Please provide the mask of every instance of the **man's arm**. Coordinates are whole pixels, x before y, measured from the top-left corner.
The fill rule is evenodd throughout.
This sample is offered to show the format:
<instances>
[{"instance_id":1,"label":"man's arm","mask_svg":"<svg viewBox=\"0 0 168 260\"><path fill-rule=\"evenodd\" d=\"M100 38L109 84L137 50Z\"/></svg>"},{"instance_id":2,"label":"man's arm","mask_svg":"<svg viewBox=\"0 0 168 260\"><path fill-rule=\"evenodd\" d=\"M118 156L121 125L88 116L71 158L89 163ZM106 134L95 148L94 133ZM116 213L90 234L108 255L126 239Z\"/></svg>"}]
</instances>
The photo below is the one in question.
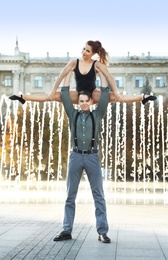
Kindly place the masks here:
<instances>
[{"instance_id":1,"label":"man's arm","mask_svg":"<svg viewBox=\"0 0 168 260\"><path fill-rule=\"evenodd\" d=\"M70 87L69 86L67 87L62 87L61 90L61 97L65 111L68 117L70 118L72 115L75 109L74 108L72 101L70 97L70 95L69 91Z\"/></svg>"},{"instance_id":2,"label":"man's arm","mask_svg":"<svg viewBox=\"0 0 168 260\"><path fill-rule=\"evenodd\" d=\"M101 92L101 96L98 103L97 107L96 112L100 117L101 118L103 118L104 114L105 116L106 111L109 101L110 96L109 94L109 90L110 90L108 86L106 87L102 87L100 88Z\"/></svg>"}]
</instances>

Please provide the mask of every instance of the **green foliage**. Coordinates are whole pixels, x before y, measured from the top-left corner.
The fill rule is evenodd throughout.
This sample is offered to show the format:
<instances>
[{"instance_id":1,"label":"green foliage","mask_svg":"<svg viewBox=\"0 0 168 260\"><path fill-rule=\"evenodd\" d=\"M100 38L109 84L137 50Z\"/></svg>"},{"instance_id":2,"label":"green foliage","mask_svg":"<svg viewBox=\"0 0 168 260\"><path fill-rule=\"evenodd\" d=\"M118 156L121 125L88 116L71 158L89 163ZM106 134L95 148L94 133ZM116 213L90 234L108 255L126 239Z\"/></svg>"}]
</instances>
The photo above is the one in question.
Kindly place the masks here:
<instances>
[{"instance_id":1,"label":"green foliage","mask_svg":"<svg viewBox=\"0 0 168 260\"><path fill-rule=\"evenodd\" d=\"M149 80L147 79L145 84L143 84L143 89L142 87L141 93L146 94L150 94L152 92L152 88L150 84L149 85ZM154 94L154 93L153 92L153 94Z\"/></svg>"}]
</instances>

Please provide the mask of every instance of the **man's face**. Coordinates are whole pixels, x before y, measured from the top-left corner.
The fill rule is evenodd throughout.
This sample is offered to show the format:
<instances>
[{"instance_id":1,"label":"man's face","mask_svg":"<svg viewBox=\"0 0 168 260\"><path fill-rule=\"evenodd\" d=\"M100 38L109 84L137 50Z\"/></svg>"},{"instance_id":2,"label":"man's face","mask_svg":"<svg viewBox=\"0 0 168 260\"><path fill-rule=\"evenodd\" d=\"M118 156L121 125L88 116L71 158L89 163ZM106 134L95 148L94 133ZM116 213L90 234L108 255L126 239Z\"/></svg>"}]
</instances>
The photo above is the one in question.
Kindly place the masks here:
<instances>
[{"instance_id":1,"label":"man's face","mask_svg":"<svg viewBox=\"0 0 168 260\"><path fill-rule=\"evenodd\" d=\"M90 110L90 106L93 104L93 100L86 95L81 94L79 97L78 103L80 107L81 110L84 111L89 111Z\"/></svg>"}]
</instances>

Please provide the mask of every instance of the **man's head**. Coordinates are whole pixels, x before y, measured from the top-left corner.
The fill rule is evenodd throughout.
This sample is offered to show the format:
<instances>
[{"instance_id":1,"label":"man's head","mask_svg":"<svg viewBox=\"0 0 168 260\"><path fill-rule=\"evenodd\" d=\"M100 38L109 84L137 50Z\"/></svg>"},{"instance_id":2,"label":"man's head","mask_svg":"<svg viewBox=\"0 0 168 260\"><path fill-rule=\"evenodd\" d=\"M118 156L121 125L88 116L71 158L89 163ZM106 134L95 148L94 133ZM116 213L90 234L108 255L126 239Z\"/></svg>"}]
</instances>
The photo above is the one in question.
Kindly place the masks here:
<instances>
[{"instance_id":1,"label":"man's head","mask_svg":"<svg viewBox=\"0 0 168 260\"><path fill-rule=\"evenodd\" d=\"M90 92L86 91L82 91L78 93L78 103L80 107L81 110L84 111L88 111L90 110L90 106L93 105L92 94Z\"/></svg>"}]
</instances>

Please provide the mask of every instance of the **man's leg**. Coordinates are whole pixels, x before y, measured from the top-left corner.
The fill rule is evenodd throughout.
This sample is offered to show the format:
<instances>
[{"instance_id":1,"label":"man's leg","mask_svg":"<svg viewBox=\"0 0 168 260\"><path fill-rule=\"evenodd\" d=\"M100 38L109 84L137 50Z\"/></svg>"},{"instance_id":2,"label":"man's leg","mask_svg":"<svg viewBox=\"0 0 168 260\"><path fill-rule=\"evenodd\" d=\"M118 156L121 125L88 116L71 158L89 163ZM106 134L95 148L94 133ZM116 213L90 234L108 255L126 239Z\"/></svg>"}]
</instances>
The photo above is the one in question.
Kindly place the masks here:
<instances>
[{"instance_id":1,"label":"man's leg","mask_svg":"<svg viewBox=\"0 0 168 260\"><path fill-rule=\"evenodd\" d=\"M83 163L82 156L79 154L72 152L70 156L69 169L68 168L67 187L67 198L65 204L64 218L63 225L64 231L71 233L72 231L74 221L75 213L75 201L77 193L80 180L82 175L83 167Z\"/></svg>"},{"instance_id":2,"label":"man's leg","mask_svg":"<svg viewBox=\"0 0 168 260\"><path fill-rule=\"evenodd\" d=\"M89 154L91 155L86 155L84 158L84 165L90 184L94 200L95 205L96 225L97 230L98 234L107 234L108 230L108 226L106 210L106 203L104 198L103 183L101 169L99 158L97 154Z\"/></svg>"},{"instance_id":3,"label":"man's leg","mask_svg":"<svg viewBox=\"0 0 168 260\"><path fill-rule=\"evenodd\" d=\"M68 168L67 187L67 198L65 204L64 214L63 227L63 231L59 234L52 240L56 241L60 241L70 239L72 238L71 234L73 227L74 220L75 214L75 201L78 189L79 184L81 177L83 169L83 165L82 156L79 154L72 152L70 156L70 159Z\"/></svg>"}]
</instances>

